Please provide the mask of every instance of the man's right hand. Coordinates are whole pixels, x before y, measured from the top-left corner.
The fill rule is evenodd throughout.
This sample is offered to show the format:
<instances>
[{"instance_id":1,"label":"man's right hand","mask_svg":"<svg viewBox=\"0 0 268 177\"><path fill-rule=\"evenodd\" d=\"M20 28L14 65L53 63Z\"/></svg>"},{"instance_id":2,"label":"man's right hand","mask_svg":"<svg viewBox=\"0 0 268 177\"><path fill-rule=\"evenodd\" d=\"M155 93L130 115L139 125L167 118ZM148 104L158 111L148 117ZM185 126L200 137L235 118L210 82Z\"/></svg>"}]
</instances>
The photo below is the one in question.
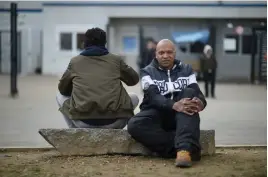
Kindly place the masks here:
<instances>
[{"instance_id":1,"label":"man's right hand","mask_svg":"<svg viewBox=\"0 0 268 177\"><path fill-rule=\"evenodd\" d=\"M175 103L172 108L176 111L178 112L182 112L189 115L192 115L198 112L198 108L195 102L191 101L193 100L189 98L184 98L179 101L175 102Z\"/></svg>"}]
</instances>

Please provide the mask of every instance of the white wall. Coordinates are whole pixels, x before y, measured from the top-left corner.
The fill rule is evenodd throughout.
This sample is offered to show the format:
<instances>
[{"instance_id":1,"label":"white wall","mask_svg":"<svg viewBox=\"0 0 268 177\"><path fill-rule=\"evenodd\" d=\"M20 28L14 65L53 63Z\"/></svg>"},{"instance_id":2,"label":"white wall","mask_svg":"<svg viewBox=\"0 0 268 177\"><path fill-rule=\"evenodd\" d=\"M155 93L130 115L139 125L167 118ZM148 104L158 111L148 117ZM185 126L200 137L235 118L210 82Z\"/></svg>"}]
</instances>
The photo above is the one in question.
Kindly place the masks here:
<instances>
[{"instance_id":1,"label":"white wall","mask_svg":"<svg viewBox=\"0 0 268 177\"><path fill-rule=\"evenodd\" d=\"M59 8L55 7L51 8L45 8L43 13L44 17L44 21L43 36L44 34L43 43L43 74L61 74L66 68L71 58L79 53L79 51L65 52L61 52L58 47L59 47L59 42L58 37L59 31L64 31L68 32L77 31L84 33L87 29L98 26L103 29L105 29L108 22L108 18L104 13L100 14L101 8L78 8L74 7L66 8L60 8L60 14L59 12Z\"/></svg>"},{"instance_id":2,"label":"white wall","mask_svg":"<svg viewBox=\"0 0 268 177\"><path fill-rule=\"evenodd\" d=\"M208 18L213 19L222 18L266 18L267 16L265 7L230 7L232 8L224 7L202 7L192 6L188 7L182 6L164 6L166 7L158 6L115 6L103 5L105 6L90 5L86 4L82 6L53 6L53 1L52 4L48 2L44 4L43 14L44 19L43 30L44 34L43 53L43 74L61 74L65 69L71 57L79 53L74 51L67 54L58 50L57 34L57 28L63 25L70 26L66 28L71 28L74 26L83 26L81 29L85 27L97 26L106 30L106 26L109 22L109 18L115 17L128 18L176 18ZM117 45L112 47L112 51L119 51ZM118 31L110 30L116 35Z\"/></svg>"},{"instance_id":3,"label":"white wall","mask_svg":"<svg viewBox=\"0 0 268 177\"><path fill-rule=\"evenodd\" d=\"M82 29L93 26L97 26L105 29L110 17L133 18L133 17L150 18L150 17L157 18L267 18L267 8L261 7L214 7L209 6L205 7L191 6L187 7L182 5L166 6L148 6L148 2L140 1L137 3L146 3L147 6L134 5L130 6L116 6L107 1L109 5L100 6L96 5L90 5L91 2L86 2L86 4L82 6L50 6L46 4L51 2L40 1L38 2L27 2L17 2L19 10L32 9L43 9L43 13L33 12L19 11L18 18L18 30L22 32L22 62L23 66L22 71L25 73L30 73L34 72L35 68L40 65L40 61L42 58L43 70L44 74L55 74L63 72L64 69L70 58L69 57L76 54L75 52L67 54L61 52L56 48L58 47L56 32L58 27L62 25L77 26L82 30ZM9 12L4 12L0 11L0 30L9 30L10 22ZM211 1L196 2L186 1L180 1L180 3L195 4L211 3L218 4L217 0ZM10 2L6 2L0 1L0 8L5 9L10 8ZM264 1L236 1L235 4L244 3L248 4L253 3L255 4ZM41 51L41 47L40 40L41 30L43 30L43 51ZM231 4L233 2L222 2ZM161 3L167 4L166 2L162 1Z\"/></svg>"}]
</instances>

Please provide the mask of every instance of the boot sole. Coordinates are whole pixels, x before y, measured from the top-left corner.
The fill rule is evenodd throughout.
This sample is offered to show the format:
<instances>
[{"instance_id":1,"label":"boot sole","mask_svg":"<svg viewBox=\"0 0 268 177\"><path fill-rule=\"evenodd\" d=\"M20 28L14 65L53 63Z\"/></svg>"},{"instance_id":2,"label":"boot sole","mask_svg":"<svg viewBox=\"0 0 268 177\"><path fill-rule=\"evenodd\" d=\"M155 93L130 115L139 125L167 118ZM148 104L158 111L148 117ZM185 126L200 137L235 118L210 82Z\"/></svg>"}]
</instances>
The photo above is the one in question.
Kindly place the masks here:
<instances>
[{"instance_id":1,"label":"boot sole","mask_svg":"<svg viewBox=\"0 0 268 177\"><path fill-rule=\"evenodd\" d=\"M190 162L176 162L175 165L177 167L183 168L187 168L192 167L192 163Z\"/></svg>"}]
</instances>

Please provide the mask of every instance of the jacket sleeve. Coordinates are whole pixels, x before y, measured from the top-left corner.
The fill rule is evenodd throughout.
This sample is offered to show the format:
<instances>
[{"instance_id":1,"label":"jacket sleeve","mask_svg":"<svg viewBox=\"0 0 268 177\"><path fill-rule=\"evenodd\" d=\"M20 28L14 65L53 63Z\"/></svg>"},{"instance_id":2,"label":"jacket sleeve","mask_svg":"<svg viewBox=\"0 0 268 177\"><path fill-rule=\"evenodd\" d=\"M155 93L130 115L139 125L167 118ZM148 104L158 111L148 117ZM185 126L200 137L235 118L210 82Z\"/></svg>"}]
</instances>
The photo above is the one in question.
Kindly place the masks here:
<instances>
[{"instance_id":1,"label":"jacket sleeve","mask_svg":"<svg viewBox=\"0 0 268 177\"><path fill-rule=\"evenodd\" d=\"M159 90L157 85L155 84L151 78L151 76L143 69L141 69L141 82L142 88L144 92L144 97L147 97L148 99L148 104L155 108L159 109L168 110L172 110L173 104L174 106L175 101L169 99L162 95L161 94Z\"/></svg>"},{"instance_id":2,"label":"jacket sleeve","mask_svg":"<svg viewBox=\"0 0 268 177\"><path fill-rule=\"evenodd\" d=\"M66 70L62 76L60 80L58 85L58 89L61 94L65 96L71 96L73 86L72 84L72 80L74 76L74 74L72 70L72 66L71 62L70 62Z\"/></svg>"},{"instance_id":3,"label":"jacket sleeve","mask_svg":"<svg viewBox=\"0 0 268 177\"><path fill-rule=\"evenodd\" d=\"M191 66L189 65L188 64L187 68L189 75L189 85L186 87L194 89L196 91L197 95L197 96L202 102L204 106L204 108L206 107L207 103L205 98L196 80L196 77Z\"/></svg>"},{"instance_id":4,"label":"jacket sleeve","mask_svg":"<svg viewBox=\"0 0 268 177\"><path fill-rule=\"evenodd\" d=\"M139 76L137 72L131 67L126 64L123 60L120 60L120 80L122 80L125 84L129 86L133 86L137 84L139 81Z\"/></svg>"}]
</instances>

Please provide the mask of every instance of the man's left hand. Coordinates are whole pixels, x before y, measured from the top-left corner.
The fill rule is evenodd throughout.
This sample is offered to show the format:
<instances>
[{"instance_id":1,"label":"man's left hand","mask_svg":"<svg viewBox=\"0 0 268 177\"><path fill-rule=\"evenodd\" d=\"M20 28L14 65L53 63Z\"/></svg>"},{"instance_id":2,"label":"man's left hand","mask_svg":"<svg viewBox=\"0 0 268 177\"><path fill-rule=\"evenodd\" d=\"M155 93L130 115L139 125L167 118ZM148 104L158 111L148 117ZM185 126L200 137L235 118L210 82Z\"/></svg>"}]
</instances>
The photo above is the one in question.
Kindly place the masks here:
<instances>
[{"instance_id":1,"label":"man's left hand","mask_svg":"<svg viewBox=\"0 0 268 177\"><path fill-rule=\"evenodd\" d=\"M197 108L197 112L199 112L203 110L204 108L204 104L203 103L199 98L195 97L191 100L194 101L196 104Z\"/></svg>"}]
</instances>

